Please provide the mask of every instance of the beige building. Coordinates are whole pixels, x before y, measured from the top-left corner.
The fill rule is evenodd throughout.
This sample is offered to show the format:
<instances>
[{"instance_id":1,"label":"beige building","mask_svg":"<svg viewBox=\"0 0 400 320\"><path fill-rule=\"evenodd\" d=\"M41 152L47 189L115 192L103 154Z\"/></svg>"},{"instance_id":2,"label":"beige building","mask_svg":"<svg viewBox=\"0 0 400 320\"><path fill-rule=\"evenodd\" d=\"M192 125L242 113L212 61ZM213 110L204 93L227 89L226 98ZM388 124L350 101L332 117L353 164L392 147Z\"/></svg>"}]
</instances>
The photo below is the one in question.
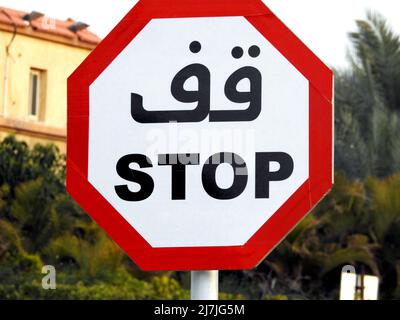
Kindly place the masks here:
<instances>
[{"instance_id":1,"label":"beige building","mask_svg":"<svg viewBox=\"0 0 400 320\"><path fill-rule=\"evenodd\" d=\"M38 142L51 142L59 146L62 152L65 152L67 99L66 86L68 77L98 43L100 39L94 34L87 30L87 25L70 19L63 21L49 18L37 12L28 13L0 7L0 140L10 133L15 134L19 139L24 140L31 144Z\"/></svg>"}]
</instances>

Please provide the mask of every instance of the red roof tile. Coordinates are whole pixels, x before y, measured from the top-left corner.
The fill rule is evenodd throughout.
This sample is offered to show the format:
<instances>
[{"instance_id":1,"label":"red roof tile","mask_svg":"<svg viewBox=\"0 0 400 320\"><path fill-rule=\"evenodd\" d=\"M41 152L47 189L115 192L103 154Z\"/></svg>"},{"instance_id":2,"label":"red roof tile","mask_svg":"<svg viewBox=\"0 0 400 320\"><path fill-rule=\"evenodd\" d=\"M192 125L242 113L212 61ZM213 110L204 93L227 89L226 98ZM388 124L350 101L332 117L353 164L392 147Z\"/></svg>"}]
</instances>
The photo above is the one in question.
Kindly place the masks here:
<instances>
[{"instance_id":1,"label":"red roof tile","mask_svg":"<svg viewBox=\"0 0 400 320\"><path fill-rule=\"evenodd\" d=\"M45 16L34 20L30 23L24 20L23 17L29 13L3 7L0 6L0 24L11 26L15 25L18 30L25 30L30 29L34 31L33 36L37 31L37 35L39 38L39 34L46 34L61 37L67 41L71 41L75 44L97 45L101 40L97 35L86 29L75 32L67 29L76 22L72 19L67 19L66 21L55 19Z\"/></svg>"}]
</instances>

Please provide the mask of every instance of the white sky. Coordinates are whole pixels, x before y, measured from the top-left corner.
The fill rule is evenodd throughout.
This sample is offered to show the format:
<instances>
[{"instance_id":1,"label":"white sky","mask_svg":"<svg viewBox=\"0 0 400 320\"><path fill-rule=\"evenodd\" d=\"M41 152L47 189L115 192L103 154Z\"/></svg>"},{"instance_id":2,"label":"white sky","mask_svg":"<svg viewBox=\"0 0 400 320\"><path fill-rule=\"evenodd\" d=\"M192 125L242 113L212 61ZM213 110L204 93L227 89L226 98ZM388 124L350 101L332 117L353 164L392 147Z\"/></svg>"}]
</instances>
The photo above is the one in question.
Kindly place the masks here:
<instances>
[{"instance_id":1,"label":"white sky","mask_svg":"<svg viewBox=\"0 0 400 320\"><path fill-rule=\"evenodd\" d=\"M385 16L395 31L400 33L400 2L395 0L270 0L264 0L268 7L313 50L328 65L337 67L344 66L346 62L346 50L349 46L347 34L355 29L355 20L365 17L366 10L371 9L379 12ZM133 0L70 0L66 1L48 0L0 0L0 5L7 7L28 11L36 10L44 13L49 16L60 19L65 19L69 17L91 24L91 30L102 37L106 36L119 21L137 1Z\"/></svg>"}]
</instances>

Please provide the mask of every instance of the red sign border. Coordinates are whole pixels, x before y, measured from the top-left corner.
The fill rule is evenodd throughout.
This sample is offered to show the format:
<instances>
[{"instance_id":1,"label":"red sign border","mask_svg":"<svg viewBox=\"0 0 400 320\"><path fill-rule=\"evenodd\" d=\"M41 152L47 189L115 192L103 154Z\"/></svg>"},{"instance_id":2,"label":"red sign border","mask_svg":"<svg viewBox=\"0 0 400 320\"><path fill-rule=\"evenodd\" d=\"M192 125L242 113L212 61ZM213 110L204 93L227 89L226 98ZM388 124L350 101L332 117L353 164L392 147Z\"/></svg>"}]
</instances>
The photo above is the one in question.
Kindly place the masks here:
<instances>
[{"instance_id":1,"label":"red sign border","mask_svg":"<svg viewBox=\"0 0 400 320\"><path fill-rule=\"evenodd\" d=\"M225 270L250 269L256 266L296 225L332 187L333 179L333 74L260 0L200 0L142 0L133 8L115 28L98 46L68 79L67 189L70 194L81 206L142 269L148 271L175 270ZM89 102L89 87L94 81L147 24L153 18L212 17L219 16L243 16L271 43L308 79L310 84L309 151L310 160L309 169L309 178L265 224L242 246L225 247L153 248L103 197L88 181Z\"/></svg>"}]
</instances>

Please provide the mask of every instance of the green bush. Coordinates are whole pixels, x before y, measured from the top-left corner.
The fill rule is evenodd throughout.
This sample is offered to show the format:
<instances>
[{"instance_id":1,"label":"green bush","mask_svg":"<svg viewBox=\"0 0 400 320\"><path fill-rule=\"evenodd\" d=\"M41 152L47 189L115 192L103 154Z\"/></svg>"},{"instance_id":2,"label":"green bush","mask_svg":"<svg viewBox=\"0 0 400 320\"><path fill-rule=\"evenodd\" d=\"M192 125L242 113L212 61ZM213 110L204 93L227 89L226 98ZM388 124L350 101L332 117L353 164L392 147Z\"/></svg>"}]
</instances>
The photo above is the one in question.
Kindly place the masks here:
<instances>
[{"instance_id":1,"label":"green bush","mask_svg":"<svg viewBox=\"0 0 400 320\"><path fill-rule=\"evenodd\" d=\"M189 299L189 292L182 289L176 280L165 277L155 277L149 282L140 280L127 276L123 282L121 277L114 283L102 283L86 284L81 281L71 284L57 283L56 290L44 290L40 281L36 280L28 283L24 282L16 285L0 285L0 299L22 299L26 300L35 299L39 299L62 300L66 299L77 300L132 300L137 299L141 300L176 299Z\"/></svg>"}]
</instances>

